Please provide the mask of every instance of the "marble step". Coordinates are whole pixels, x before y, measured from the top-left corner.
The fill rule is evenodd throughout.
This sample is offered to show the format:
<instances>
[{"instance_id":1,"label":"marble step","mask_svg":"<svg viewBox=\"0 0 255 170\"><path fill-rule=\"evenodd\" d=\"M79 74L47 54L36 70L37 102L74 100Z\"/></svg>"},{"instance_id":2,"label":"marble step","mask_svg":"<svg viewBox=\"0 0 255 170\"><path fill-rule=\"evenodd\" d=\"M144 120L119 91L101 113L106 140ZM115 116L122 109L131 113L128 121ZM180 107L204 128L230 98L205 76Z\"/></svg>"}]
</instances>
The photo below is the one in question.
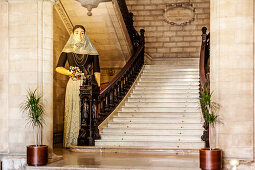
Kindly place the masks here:
<instances>
[{"instance_id":1,"label":"marble step","mask_svg":"<svg viewBox=\"0 0 255 170\"><path fill-rule=\"evenodd\" d=\"M167 82L171 83L172 82L177 82L175 83L180 82L198 82L199 80L199 78L184 78L186 79L182 78L184 79L180 78L159 78L155 77L153 78L141 78L137 81L140 82Z\"/></svg>"},{"instance_id":2,"label":"marble step","mask_svg":"<svg viewBox=\"0 0 255 170\"><path fill-rule=\"evenodd\" d=\"M156 66L160 65L165 66L170 66L168 65L173 66L171 65L178 66L191 66L193 65L198 66L199 64L199 58L174 58L170 57L172 58L164 58L163 60L161 59L153 59L153 61L151 61L151 65L147 65L150 66Z\"/></svg>"},{"instance_id":3,"label":"marble step","mask_svg":"<svg viewBox=\"0 0 255 170\"><path fill-rule=\"evenodd\" d=\"M187 155L185 156L197 155L199 154L199 150L197 149L173 149L155 148L145 147L115 147L107 146L109 147L99 146L76 146L72 145L70 148L70 151L74 152L78 152L97 153L115 153L113 154L120 153L126 153L131 154L133 153L138 154L143 154L143 156L155 155L160 156L158 155L169 157L169 155ZM181 162L180 158L175 161L172 162ZM167 163L168 162L173 160L167 160L170 158L166 159ZM115 157L117 157L116 154Z\"/></svg>"},{"instance_id":4,"label":"marble step","mask_svg":"<svg viewBox=\"0 0 255 170\"><path fill-rule=\"evenodd\" d=\"M202 127L202 123L149 123L151 124L145 123L124 123L108 122L108 127L111 128L128 128L145 129L176 129L196 129L200 130L204 127Z\"/></svg>"},{"instance_id":5,"label":"marble step","mask_svg":"<svg viewBox=\"0 0 255 170\"><path fill-rule=\"evenodd\" d=\"M159 112L157 113L164 112L198 112L199 110L199 108L187 107L182 107L184 108L178 107L180 108L176 107L159 107L161 108L157 107L129 107L123 106L121 109L121 111L132 112Z\"/></svg>"},{"instance_id":6,"label":"marble step","mask_svg":"<svg viewBox=\"0 0 255 170\"><path fill-rule=\"evenodd\" d=\"M160 64L156 64L154 61L155 64L145 65L145 67L154 67L161 66L165 67L174 66L183 66L198 65L199 63L199 58L164 58L164 60L160 60L154 59L153 60L158 62Z\"/></svg>"},{"instance_id":7,"label":"marble step","mask_svg":"<svg viewBox=\"0 0 255 170\"><path fill-rule=\"evenodd\" d=\"M197 94L195 93L199 94L199 90L197 89L162 89L158 88L158 89L134 89L132 93L152 93L150 92L157 93L183 93L187 94L190 93Z\"/></svg>"},{"instance_id":8,"label":"marble step","mask_svg":"<svg viewBox=\"0 0 255 170\"><path fill-rule=\"evenodd\" d=\"M190 94L182 93L148 93L150 94L144 93L133 93L129 96L132 98L163 98L161 99L166 98L170 98L175 99L176 97L176 99L180 98L185 99L190 98L194 98L198 99L199 98L199 94L195 94L189 93Z\"/></svg>"},{"instance_id":9,"label":"marble step","mask_svg":"<svg viewBox=\"0 0 255 170\"><path fill-rule=\"evenodd\" d=\"M200 138L203 133L203 129L182 129L178 130L174 129L139 129L131 128L133 129L127 128L120 129L118 128L103 128L101 135L102 134L107 134L112 135L110 134L121 135L192 135L200 135Z\"/></svg>"},{"instance_id":10,"label":"marble step","mask_svg":"<svg viewBox=\"0 0 255 170\"><path fill-rule=\"evenodd\" d=\"M145 67L146 69L150 67L151 68L158 68L160 66L167 68L199 68L199 63L197 62L193 62L189 64L185 62L181 63L171 62L170 63L165 61L161 61L164 62L156 65L152 64L154 65L146 65Z\"/></svg>"},{"instance_id":11,"label":"marble step","mask_svg":"<svg viewBox=\"0 0 255 170\"><path fill-rule=\"evenodd\" d=\"M150 85L157 86L162 87L162 86L166 87L167 86L190 86L194 85L198 86L199 84L199 82L197 81L178 81L172 82L174 81L170 82L165 81L159 82L154 80L154 81L143 82L139 81L137 83L138 86L152 86Z\"/></svg>"},{"instance_id":12,"label":"marble step","mask_svg":"<svg viewBox=\"0 0 255 170\"><path fill-rule=\"evenodd\" d=\"M147 107L194 107L196 108L200 106L201 105L197 102L195 103L181 102L183 103L179 102L127 102L126 101L125 106L130 107L140 107L138 106Z\"/></svg>"},{"instance_id":13,"label":"marble step","mask_svg":"<svg viewBox=\"0 0 255 170\"><path fill-rule=\"evenodd\" d=\"M191 102L192 103L199 103L199 99L197 98L151 98L147 97L145 98L139 97L141 98L137 97L128 97L127 102L160 102L158 103L162 102L162 103L166 102L171 103L169 102L178 103L183 103L183 102L187 103Z\"/></svg>"},{"instance_id":14,"label":"marble step","mask_svg":"<svg viewBox=\"0 0 255 170\"><path fill-rule=\"evenodd\" d=\"M139 117L143 118L144 117L148 118L151 117L155 117L157 116L163 118L187 118L185 117L192 118L200 118L201 120L201 113L199 112L159 112L161 113L157 112L124 112L118 111L118 117Z\"/></svg>"},{"instance_id":15,"label":"marble step","mask_svg":"<svg viewBox=\"0 0 255 170\"><path fill-rule=\"evenodd\" d=\"M149 68L145 66L144 71L143 69L144 74L146 72L156 72L154 73L161 72L199 72L199 68L187 68L189 67L180 68L182 67L178 68L164 67L160 66L154 67Z\"/></svg>"},{"instance_id":16,"label":"marble step","mask_svg":"<svg viewBox=\"0 0 255 170\"><path fill-rule=\"evenodd\" d=\"M187 79L194 78L198 79L199 77L199 75L198 74L186 75L174 75L176 74L172 75L152 75L142 74L141 76L142 80L144 78L148 78L153 79L151 78L160 79L171 79L169 78L174 79L174 78L178 79Z\"/></svg>"},{"instance_id":17,"label":"marble step","mask_svg":"<svg viewBox=\"0 0 255 170\"><path fill-rule=\"evenodd\" d=\"M95 143L96 146L128 146L145 147L151 147L164 148L175 149L173 148L191 149L196 149L203 148L204 146L204 142L171 142L153 141L130 141L112 140L96 140Z\"/></svg>"},{"instance_id":18,"label":"marble step","mask_svg":"<svg viewBox=\"0 0 255 170\"><path fill-rule=\"evenodd\" d=\"M201 142L201 135L184 135L186 136L178 135L142 135L112 135L105 134L101 135L101 140L111 140L128 141L153 141L170 142Z\"/></svg>"},{"instance_id":19,"label":"marble step","mask_svg":"<svg viewBox=\"0 0 255 170\"><path fill-rule=\"evenodd\" d=\"M144 71L140 74L142 75L155 76L174 76L189 75L199 75L199 71L179 71L163 72L154 72Z\"/></svg>"},{"instance_id":20,"label":"marble step","mask_svg":"<svg viewBox=\"0 0 255 170\"><path fill-rule=\"evenodd\" d=\"M187 117L183 118L168 118L162 117L164 118L158 117L118 117L114 116L112 121L116 123L149 123L147 124L154 123L175 123L179 124L184 123L201 123L201 118L191 118Z\"/></svg>"},{"instance_id":21,"label":"marble step","mask_svg":"<svg viewBox=\"0 0 255 170\"><path fill-rule=\"evenodd\" d=\"M164 86L150 85L136 85L134 89L135 90L141 89L150 90L158 89L171 90L190 90L192 89L199 90L199 86L197 85L188 85L190 86L186 85L187 86L183 85L168 86Z\"/></svg>"}]
</instances>

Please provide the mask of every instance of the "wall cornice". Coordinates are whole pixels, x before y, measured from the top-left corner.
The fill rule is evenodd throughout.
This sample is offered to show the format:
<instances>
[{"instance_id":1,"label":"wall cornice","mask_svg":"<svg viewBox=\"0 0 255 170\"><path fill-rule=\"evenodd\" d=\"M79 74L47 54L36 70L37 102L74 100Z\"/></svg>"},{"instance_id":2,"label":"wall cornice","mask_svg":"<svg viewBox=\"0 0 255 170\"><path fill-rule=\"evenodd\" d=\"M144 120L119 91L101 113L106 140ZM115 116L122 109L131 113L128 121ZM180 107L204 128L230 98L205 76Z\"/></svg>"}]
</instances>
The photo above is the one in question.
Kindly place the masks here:
<instances>
[{"instance_id":1,"label":"wall cornice","mask_svg":"<svg viewBox=\"0 0 255 170\"><path fill-rule=\"evenodd\" d=\"M3 2L18 3L33 2L43 2L41 1L47 2L48 1L53 3L53 5L59 2L57 1L59 0L0 0L0 2L4 1Z\"/></svg>"},{"instance_id":2,"label":"wall cornice","mask_svg":"<svg viewBox=\"0 0 255 170\"><path fill-rule=\"evenodd\" d=\"M54 6L62 21L69 34L71 34L72 33L73 25L68 15L65 10L63 5L60 0L56 0L57 2Z\"/></svg>"}]
</instances>

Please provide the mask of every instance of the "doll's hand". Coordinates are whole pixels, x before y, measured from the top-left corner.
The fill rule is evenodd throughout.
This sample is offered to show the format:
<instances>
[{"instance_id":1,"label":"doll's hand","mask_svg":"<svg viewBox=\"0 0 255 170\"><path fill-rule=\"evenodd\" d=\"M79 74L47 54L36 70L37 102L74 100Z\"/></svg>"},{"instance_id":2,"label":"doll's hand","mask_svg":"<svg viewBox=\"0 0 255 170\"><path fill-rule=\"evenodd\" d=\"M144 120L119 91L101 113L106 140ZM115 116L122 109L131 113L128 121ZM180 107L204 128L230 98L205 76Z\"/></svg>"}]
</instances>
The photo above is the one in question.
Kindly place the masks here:
<instances>
[{"instance_id":1,"label":"doll's hand","mask_svg":"<svg viewBox=\"0 0 255 170\"><path fill-rule=\"evenodd\" d=\"M74 67L70 66L70 70L72 74L71 74L70 78L71 76L72 80L79 80L80 76L81 78L82 73L79 68L80 67Z\"/></svg>"}]
</instances>

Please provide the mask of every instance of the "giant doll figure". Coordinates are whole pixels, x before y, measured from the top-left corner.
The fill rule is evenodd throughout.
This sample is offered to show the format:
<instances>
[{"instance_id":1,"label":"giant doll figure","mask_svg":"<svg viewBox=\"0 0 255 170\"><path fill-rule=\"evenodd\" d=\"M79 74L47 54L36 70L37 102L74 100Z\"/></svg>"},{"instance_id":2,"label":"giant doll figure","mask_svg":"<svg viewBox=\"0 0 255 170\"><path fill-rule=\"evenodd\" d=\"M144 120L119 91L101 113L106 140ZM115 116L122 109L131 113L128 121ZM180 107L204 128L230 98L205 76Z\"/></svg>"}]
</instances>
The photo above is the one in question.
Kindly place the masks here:
<instances>
[{"instance_id":1,"label":"giant doll figure","mask_svg":"<svg viewBox=\"0 0 255 170\"><path fill-rule=\"evenodd\" d=\"M95 48L90 41L87 35L84 27L80 25L76 25L73 29L73 34L71 34L69 39L64 48L60 56L56 70L57 72L65 75L70 76L66 89L65 104L64 128L63 145L65 148L69 148L71 144L72 145L77 145L77 139L79 134L80 122L80 103L79 90L81 85L87 74L93 71L94 79L100 87L100 69L99 64L98 53ZM71 69L75 68L81 71L75 72L71 71L64 68L67 60Z\"/></svg>"}]
</instances>

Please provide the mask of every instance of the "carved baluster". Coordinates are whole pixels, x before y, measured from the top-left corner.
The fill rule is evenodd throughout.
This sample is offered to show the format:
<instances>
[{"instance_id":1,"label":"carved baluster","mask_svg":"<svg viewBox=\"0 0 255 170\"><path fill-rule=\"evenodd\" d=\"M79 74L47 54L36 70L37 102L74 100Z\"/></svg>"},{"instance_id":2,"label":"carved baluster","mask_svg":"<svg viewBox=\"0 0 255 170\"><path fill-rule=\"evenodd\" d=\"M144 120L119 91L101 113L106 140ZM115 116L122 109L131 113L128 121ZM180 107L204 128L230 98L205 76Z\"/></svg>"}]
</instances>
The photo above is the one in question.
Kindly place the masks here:
<instances>
[{"instance_id":1,"label":"carved baluster","mask_svg":"<svg viewBox=\"0 0 255 170\"><path fill-rule=\"evenodd\" d=\"M100 106L100 114L102 114L102 116L105 112L105 97L101 97Z\"/></svg>"},{"instance_id":2,"label":"carved baluster","mask_svg":"<svg viewBox=\"0 0 255 170\"><path fill-rule=\"evenodd\" d=\"M127 90L126 78L126 74L124 74L123 77L123 83L124 87L123 85L124 89L125 94Z\"/></svg>"},{"instance_id":3,"label":"carved baluster","mask_svg":"<svg viewBox=\"0 0 255 170\"><path fill-rule=\"evenodd\" d=\"M118 98L121 99L122 99L121 88L121 79L118 83Z\"/></svg>"},{"instance_id":4,"label":"carved baluster","mask_svg":"<svg viewBox=\"0 0 255 170\"><path fill-rule=\"evenodd\" d=\"M125 75L123 75L123 96L125 96L126 90L126 84L125 79Z\"/></svg>"},{"instance_id":5,"label":"carved baluster","mask_svg":"<svg viewBox=\"0 0 255 170\"><path fill-rule=\"evenodd\" d=\"M113 107L114 105L114 91L115 90L111 89L109 95L110 96L109 99L109 103L110 107Z\"/></svg>"},{"instance_id":6,"label":"carved baluster","mask_svg":"<svg viewBox=\"0 0 255 170\"><path fill-rule=\"evenodd\" d=\"M114 108L115 104L116 97L115 92L115 86L113 86L112 91L112 105Z\"/></svg>"},{"instance_id":7,"label":"carved baluster","mask_svg":"<svg viewBox=\"0 0 255 170\"><path fill-rule=\"evenodd\" d=\"M128 87L129 89L132 84L130 73L130 69L128 69L127 72L127 78L126 78Z\"/></svg>"},{"instance_id":8,"label":"carved baluster","mask_svg":"<svg viewBox=\"0 0 255 170\"><path fill-rule=\"evenodd\" d=\"M92 110L93 116L93 120L92 124L93 122L92 127L93 131L93 135L92 135L94 140L99 139L100 139L100 137L98 127L98 119L99 121L98 112L98 101L96 97L94 100L93 98L93 106Z\"/></svg>"},{"instance_id":9,"label":"carved baluster","mask_svg":"<svg viewBox=\"0 0 255 170\"><path fill-rule=\"evenodd\" d=\"M123 97L125 93L124 92L124 80L122 76L121 80L121 84L120 82L121 88L120 89L121 91L120 92L122 97Z\"/></svg>"},{"instance_id":10,"label":"carved baluster","mask_svg":"<svg viewBox=\"0 0 255 170\"><path fill-rule=\"evenodd\" d=\"M128 78L127 79L128 76L127 71L124 76L125 82L125 91L126 93L129 89Z\"/></svg>"},{"instance_id":11,"label":"carved baluster","mask_svg":"<svg viewBox=\"0 0 255 170\"><path fill-rule=\"evenodd\" d=\"M95 125L97 124L98 116L98 104L97 106L98 102L97 104L97 99L93 99L92 114L93 112L92 117L94 126Z\"/></svg>"},{"instance_id":12,"label":"carved baluster","mask_svg":"<svg viewBox=\"0 0 255 170\"><path fill-rule=\"evenodd\" d=\"M118 93L118 85L117 83L114 87L114 97L115 95L114 100L115 98L114 102L114 105L118 103L119 98Z\"/></svg>"},{"instance_id":13,"label":"carved baluster","mask_svg":"<svg viewBox=\"0 0 255 170\"><path fill-rule=\"evenodd\" d=\"M130 74L132 82L134 79L134 66L133 68L134 64L132 64L130 70Z\"/></svg>"},{"instance_id":14,"label":"carved baluster","mask_svg":"<svg viewBox=\"0 0 255 170\"><path fill-rule=\"evenodd\" d=\"M106 112L109 112L110 108L110 94L111 93L107 92L106 97L105 108Z\"/></svg>"}]
</instances>

